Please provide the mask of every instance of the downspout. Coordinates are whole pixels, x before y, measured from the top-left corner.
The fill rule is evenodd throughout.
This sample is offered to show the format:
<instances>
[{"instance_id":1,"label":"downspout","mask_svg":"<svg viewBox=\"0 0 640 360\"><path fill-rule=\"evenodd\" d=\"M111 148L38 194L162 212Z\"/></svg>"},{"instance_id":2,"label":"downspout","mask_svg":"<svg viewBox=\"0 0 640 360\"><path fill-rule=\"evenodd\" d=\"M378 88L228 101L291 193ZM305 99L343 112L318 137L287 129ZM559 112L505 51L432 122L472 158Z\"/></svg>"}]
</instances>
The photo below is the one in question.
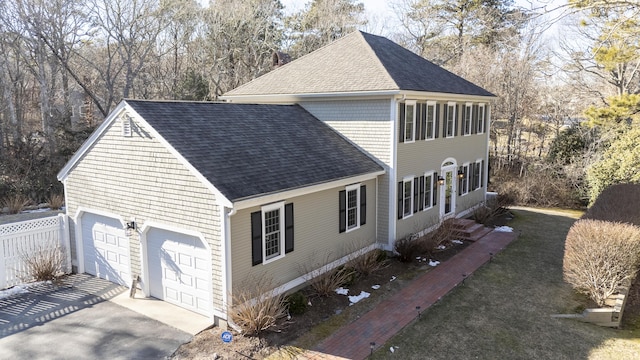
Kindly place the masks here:
<instances>
[{"instance_id":1,"label":"downspout","mask_svg":"<svg viewBox=\"0 0 640 360\"><path fill-rule=\"evenodd\" d=\"M222 244L223 259L222 274L224 280L222 288L223 294L223 304L225 307L225 311L227 324L237 332L242 332L241 328L236 324L232 320L228 313L228 309L231 305L230 294L230 290L232 278L231 247L231 230L230 221L231 216L235 215L237 211L235 208L230 208L224 207L223 210L223 226L224 240Z\"/></svg>"}]
</instances>

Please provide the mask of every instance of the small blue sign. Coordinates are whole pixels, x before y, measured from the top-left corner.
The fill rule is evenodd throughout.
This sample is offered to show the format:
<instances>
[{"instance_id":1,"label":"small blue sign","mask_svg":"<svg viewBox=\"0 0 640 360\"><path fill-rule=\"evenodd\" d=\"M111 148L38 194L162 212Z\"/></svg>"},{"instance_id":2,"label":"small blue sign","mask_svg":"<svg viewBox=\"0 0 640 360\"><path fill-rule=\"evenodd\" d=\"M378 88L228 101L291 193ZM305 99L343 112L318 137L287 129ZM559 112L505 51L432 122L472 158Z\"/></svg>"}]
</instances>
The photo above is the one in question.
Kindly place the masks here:
<instances>
[{"instance_id":1,"label":"small blue sign","mask_svg":"<svg viewBox=\"0 0 640 360\"><path fill-rule=\"evenodd\" d=\"M222 341L226 343L230 343L232 340L233 336L231 332L227 331L226 331L222 333L221 336Z\"/></svg>"}]
</instances>

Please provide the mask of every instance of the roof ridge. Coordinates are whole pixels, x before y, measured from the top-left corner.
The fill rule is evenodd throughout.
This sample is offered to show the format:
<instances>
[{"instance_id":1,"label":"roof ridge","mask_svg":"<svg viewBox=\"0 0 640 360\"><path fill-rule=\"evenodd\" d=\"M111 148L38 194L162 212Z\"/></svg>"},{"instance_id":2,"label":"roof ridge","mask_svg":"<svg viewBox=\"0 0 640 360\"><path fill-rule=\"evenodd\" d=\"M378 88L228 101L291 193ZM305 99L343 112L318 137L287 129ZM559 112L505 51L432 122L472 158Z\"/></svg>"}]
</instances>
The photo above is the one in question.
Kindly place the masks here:
<instances>
[{"instance_id":1,"label":"roof ridge","mask_svg":"<svg viewBox=\"0 0 640 360\"><path fill-rule=\"evenodd\" d=\"M366 44L370 54L378 65L383 71L385 75L396 87L396 89L400 89L400 87L393 77L391 75L388 70L382 62L371 45L367 39L364 35L365 34L369 36L377 36L372 34L360 31L361 30L356 30L360 35L361 38Z\"/></svg>"}]
</instances>

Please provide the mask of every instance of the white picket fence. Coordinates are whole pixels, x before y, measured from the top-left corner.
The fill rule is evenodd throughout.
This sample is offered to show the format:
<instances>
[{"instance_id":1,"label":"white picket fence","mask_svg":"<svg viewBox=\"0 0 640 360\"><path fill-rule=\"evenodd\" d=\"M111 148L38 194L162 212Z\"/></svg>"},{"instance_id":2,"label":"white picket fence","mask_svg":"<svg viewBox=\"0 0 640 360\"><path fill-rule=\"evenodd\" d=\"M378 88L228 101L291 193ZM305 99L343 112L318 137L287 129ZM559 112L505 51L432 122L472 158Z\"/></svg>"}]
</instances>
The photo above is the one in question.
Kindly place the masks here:
<instances>
[{"instance_id":1,"label":"white picket fence","mask_svg":"<svg viewBox=\"0 0 640 360\"><path fill-rule=\"evenodd\" d=\"M62 270L67 273L71 272L71 264L70 243L67 216L63 214L56 216L26 221L0 225L0 290L22 283L29 278L24 259L39 252L49 251L59 246L66 260Z\"/></svg>"}]
</instances>

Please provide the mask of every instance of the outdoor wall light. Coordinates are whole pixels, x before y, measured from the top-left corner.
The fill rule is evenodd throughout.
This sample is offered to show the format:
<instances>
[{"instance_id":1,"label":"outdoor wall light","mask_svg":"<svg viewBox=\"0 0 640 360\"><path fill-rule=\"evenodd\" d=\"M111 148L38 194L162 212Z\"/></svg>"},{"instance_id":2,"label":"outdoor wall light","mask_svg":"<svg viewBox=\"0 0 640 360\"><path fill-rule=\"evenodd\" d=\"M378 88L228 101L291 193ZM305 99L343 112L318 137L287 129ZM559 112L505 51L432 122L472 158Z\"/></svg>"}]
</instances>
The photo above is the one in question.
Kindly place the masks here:
<instances>
[{"instance_id":1,"label":"outdoor wall light","mask_svg":"<svg viewBox=\"0 0 640 360\"><path fill-rule=\"evenodd\" d=\"M459 179L463 179L464 177L464 172L461 170L459 170L457 174Z\"/></svg>"},{"instance_id":2,"label":"outdoor wall light","mask_svg":"<svg viewBox=\"0 0 640 360\"><path fill-rule=\"evenodd\" d=\"M445 181L445 179L441 176L439 176L438 179L438 184L440 185L444 185Z\"/></svg>"},{"instance_id":3,"label":"outdoor wall light","mask_svg":"<svg viewBox=\"0 0 640 360\"><path fill-rule=\"evenodd\" d=\"M136 223L133 221L129 222L127 222L126 225L126 230L135 230L136 228Z\"/></svg>"}]
</instances>

